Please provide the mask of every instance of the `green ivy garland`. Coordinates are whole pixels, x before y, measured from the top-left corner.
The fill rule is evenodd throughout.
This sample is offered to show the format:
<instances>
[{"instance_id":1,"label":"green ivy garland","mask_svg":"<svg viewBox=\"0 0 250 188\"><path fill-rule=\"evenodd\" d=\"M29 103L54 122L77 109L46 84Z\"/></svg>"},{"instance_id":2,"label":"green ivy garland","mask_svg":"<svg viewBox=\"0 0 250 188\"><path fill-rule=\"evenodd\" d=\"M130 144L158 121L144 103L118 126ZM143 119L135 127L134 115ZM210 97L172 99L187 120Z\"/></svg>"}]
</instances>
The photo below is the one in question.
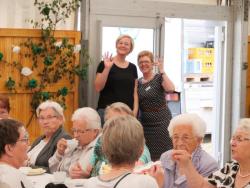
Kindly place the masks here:
<instances>
[{"instance_id":1,"label":"green ivy garland","mask_svg":"<svg viewBox=\"0 0 250 188\"><path fill-rule=\"evenodd\" d=\"M32 94L31 106L32 108L32 115L28 121L27 126L31 123L33 117L36 109L40 103L46 100L51 99L56 101L66 108L65 99L69 92L69 88L65 87L60 88L56 93L52 93L46 90L46 87L56 83L65 77L69 80L72 87L74 83L74 76L77 75L82 79L86 79L87 75L87 69L90 59L86 49L81 49L80 45L75 46L69 42L69 38L64 38L59 41L54 37L54 33L59 22L64 21L74 12L79 8L81 0L53 0L49 3L45 2L42 0L35 0L34 4L38 9L41 15L40 21L28 20L32 23L34 28L41 28L41 42L36 42L29 38L23 43L13 48L13 53L20 53L20 48L28 48L27 52L23 54L25 58L30 58L32 61L32 65L30 68L22 66L21 62L15 62L9 63L4 60L4 56L2 52L0 52L0 61L5 62L7 66L11 66L19 70L21 75L28 79L21 79L20 86L30 90ZM16 92L16 81L11 77L9 77L5 84L5 85L8 90ZM77 53L80 53L81 58L84 62L83 64L75 65L74 62ZM39 79L31 78L28 77L39 67L40 71L38 75ZM25 80L27 81L25 85Z\"/></svg>"}]
</instances>

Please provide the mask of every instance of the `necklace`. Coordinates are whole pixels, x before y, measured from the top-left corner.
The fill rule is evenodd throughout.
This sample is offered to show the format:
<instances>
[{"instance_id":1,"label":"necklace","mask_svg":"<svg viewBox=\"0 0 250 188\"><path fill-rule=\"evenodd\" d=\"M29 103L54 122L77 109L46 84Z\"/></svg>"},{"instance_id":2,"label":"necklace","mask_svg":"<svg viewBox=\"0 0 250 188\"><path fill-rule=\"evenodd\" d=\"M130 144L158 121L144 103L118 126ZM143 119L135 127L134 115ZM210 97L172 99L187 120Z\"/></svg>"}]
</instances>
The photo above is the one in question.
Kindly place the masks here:
<instances>
[{"instance_id":1,"label":"necklace","mask_svg":"<svg viewBox=\"0 0 250 188\"><path fill-rule=\"evenodd\" d=\"M250 173L246 174L247 175L242 175L239 167L239 174L238 172L239 177L244 178L248 177L249 175L250 177Z\"/></svg>"}]
</instances>

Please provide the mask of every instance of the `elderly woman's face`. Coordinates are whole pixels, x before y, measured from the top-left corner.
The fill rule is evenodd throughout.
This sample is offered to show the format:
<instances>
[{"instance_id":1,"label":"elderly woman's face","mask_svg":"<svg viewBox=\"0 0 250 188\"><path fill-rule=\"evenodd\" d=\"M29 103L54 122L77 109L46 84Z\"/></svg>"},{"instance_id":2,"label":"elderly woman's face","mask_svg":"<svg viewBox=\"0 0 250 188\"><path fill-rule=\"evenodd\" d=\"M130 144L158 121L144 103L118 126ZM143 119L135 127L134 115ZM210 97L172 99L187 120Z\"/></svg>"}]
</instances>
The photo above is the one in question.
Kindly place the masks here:
<instances>
[{"instance_id":1,"label":"elderly woman's face","mask_svg":"<svg viewBox=\"0 0 250 188\"><path fill-rule=\"evenodd\" d=\"M179 125L174 127L173 132L172 140L174 149L182 150L186 150L188 153L192 154L195 149L200 145L202 139L197 137L193 132L192 126L186 125Z\"/></svg>"},{"instance_id":2,"label":"elderly woman's face","mask_svg":"<svg viewBox=\"0 0 250 188\"><path fill-rule=\"evenodd\" d=\"M17 168L22 167L26 159L28 158L27 153L29 144L28 136L26 130L25 131L24 127L21 127L19 131L20 136L19 137L15 145L11 146L13 147L12 153L13 151L12 155L16 157L16 161L15 166Z\"/></svg>"},{"instance_id":3,"label":"elderly woman's face","mask_svg":"<svg viewBox=\"0 0 250 188\"><path fill-rule=\"evenodd\" d=\"M153 71L153 63L150 58L151 57L145 56L141 56L143 57L139 58L138 62L140 71L144 74L145 73L149 73Z\"/></svg>"},{"instance_id":4,"label":"elderly woman's face","mask_svg":"<svg viewBox=\"0 0 250 188\"><path fill-rule=\"evenodd\" d=\"M47 108L45 109L40 111L38 119L39 123L44 134L48 136L49 135L53 135L57 130L63 123L63 118L57 114L56 113L52 108Z\"/></svg>"},{"instance_id":5,"label":"elderly woman's face","mask_svg":"<svg viewBox=\"0 0 250 188\"><path fill-rule=\"evenodd\" d=\"M80 146L84 146L87 145L95 139L97 135L98 131L99 130L93 129L89 129L85 120L81 119L79 120L77 120L73 121L73 124L72 131L75 139L78 140Z\"/></svg>"},{"instance_id":6,"label":"elderly woman's face","mask_svg":"<svg viewBox=\"0 0 250 188\"><path fill-rule=\"evenodd\" d=\"M249 151L250 145L250 134L243 130L237 129L233 136L232 137L231 142L231 146L232 158L238 161L244 160L248 158L249 160L250 156L250 149Z\"/></svg>"}]
</instances>

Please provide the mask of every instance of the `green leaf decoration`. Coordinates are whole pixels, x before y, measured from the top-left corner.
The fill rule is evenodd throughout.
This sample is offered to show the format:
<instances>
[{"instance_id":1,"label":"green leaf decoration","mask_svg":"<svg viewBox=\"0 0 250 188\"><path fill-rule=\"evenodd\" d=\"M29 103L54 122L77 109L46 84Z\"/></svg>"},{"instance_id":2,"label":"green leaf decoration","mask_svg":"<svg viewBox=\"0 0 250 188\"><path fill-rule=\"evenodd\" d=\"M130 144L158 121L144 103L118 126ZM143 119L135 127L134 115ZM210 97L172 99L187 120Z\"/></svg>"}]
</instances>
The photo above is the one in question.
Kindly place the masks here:
<instances>
[{"instance_id":1,"label":"green leaf decoration","mask_svg":"<svg viewBox=\"0 0 250 188\"><path fill-rule=\"evenodd\" d=\"M41 54L41 53L43 49L39 46L35 44L32 44L31 46L32 52L34 55Z\"/></svg>"},{"instance_id":2,"label":"green leaf decoration","mask_svg":"<svg viewBox=\"0 0 250 188\"><path fill-rule=\"evenodd\" d=\"M67 38L63 38L62 41L62 45L66 47L68 43L69 39Z\"/></svg>"},{"instance_id":3,"label":"green leaf decoration","mask_svg":"<svg viewBox=\"0 0 250 188\"><path fill-rule=\"evenodd\" d=\"M2 61L3 57L3 53L1 51L0 53L0 61Z\"/></svg>"},{"instance_id":4,"label":"green leaf decoration","mask_svg":"<svg viewBox=\"0 0 250 188\"><path fill-rule=\"evenodd\" d=\"M41 14L42 14L46 16L48 16L50 12L51 9L47 6L46 6L42 9Z\"/></svg>"},{"instance_id":5,"label":"green leaf decoration","mask_svg":"<svg viewBox=\"0 0 250 188\"><path fill-rule=\"evenodd\" d=\"M45 101L51 98L51 94L48 92L41 92L42 100Z\"/></svg>"},{"instance_id":6,"label":"green leaf decoration","mask_svg":"<svg viewBox=\"0 0 250 188\"><path fill-rule=\"evenodd\" d=\"M53 61L51 57L50 56L46 56L44 59L44 64L48 66L52 65Z\"/></svg>"},{"instance_id":7,"label":"green leaf decoration","mask_svg":"<svg viewBox=\"0 0 250 188\"><path fill-rule=\"evenodd\" d=\"M62 96L66 96L68 93L68 88L66 87L64 87L58 90L59 97L61 95Z\"/></svg>"},{"instance_id":8,"label":"green leaf decoration","mask_svg":"<svg viewBox=\"0 0 250 188\"><path fill-rule=\"evenodd\" d=\"M33 79L29 80L28 84L28 88L33 89L37 87L37 80Z\"/></svg>"},{"instance_id":9,"label":"green leaf decoration","mask_svg":"<svg viewBox=\"0 0 250 188\"><path fill-rule=\"evenodd\" d=\"M82 49L78 54L74 53L75 42L81 42L79 41L75 41L66 36L60 37L55 37L56 26L61 22L65 22L67 18L75 12L80 6L81 0L34 0L34 4L40 13L38 20L28 20L34 26L32 27L40 30L40 37L35 38L29 38L19 45L22 49L20 52L20 57L25 57L18 60L14 60L10 63L4 60L4 54L0 52L0 61L5 62L4 66L9 66L11 71L19 72L21 79L17 81L17 87L16 82L12 77L6 78L5 87L9 90L13 90L17 93L19 91L15 88L22 90L29 90L32 96L30 105L33 113L28 122L27 126L31 123L37 107L40 103L49 99L56 101L66 109L66 102L68 94L75 84L75 77L78 76L83 80L87 79L87 72L90 59L86 49ZM29 77L23 76L21 72L24 66L28 66L34 73L29 81ZM78 59L77 55L81 55L81 63L76 65L75 62ZM66 81L65 85L62 85L59 89L56 86L63 84L62 79ZM58 90L59 91L53 91L55 86ZM26 62L31 63L26 65ZM62 44L58 43L56 42L62 42Z\"/></svg>"},{"instance_id":10,"label":"green leaf decoration","mask_svg":"<svg viewBox=\"0 0 250 188\"><path fill-rule=\"evenodd\" d=\"M9 79L6 81L5 86L6 86L8 90L12 90L15 89L15 80L13 80L10 76Z\"/></svg>"}]
</instances>

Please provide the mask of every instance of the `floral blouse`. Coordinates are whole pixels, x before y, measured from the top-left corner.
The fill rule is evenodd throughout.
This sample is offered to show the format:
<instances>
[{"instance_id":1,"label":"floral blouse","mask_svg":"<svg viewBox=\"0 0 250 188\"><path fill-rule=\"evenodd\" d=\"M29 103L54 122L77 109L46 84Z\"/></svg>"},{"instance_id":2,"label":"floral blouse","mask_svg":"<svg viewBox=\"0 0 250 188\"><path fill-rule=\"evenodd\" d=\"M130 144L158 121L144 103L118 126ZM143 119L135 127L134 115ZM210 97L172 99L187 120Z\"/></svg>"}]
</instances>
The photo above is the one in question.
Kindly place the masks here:
<instances>
[{"instance_id":1,"label":"floral blouse","mask_svg":"<svg viewBox=\"0 0 250 188\"><path fill-rule=\"evenodd\" d=\"M224 168L221 169L211 174L208 178L208 182L213 185L217 187L218 188L234 188L235 184L235 181L236 175L239 169L239 165L238 162L234 161L233 161L225 164ZM248 184L243 187L245 188L250 188L250 182L248 182Z\"/></svg>"}]
</instances>

